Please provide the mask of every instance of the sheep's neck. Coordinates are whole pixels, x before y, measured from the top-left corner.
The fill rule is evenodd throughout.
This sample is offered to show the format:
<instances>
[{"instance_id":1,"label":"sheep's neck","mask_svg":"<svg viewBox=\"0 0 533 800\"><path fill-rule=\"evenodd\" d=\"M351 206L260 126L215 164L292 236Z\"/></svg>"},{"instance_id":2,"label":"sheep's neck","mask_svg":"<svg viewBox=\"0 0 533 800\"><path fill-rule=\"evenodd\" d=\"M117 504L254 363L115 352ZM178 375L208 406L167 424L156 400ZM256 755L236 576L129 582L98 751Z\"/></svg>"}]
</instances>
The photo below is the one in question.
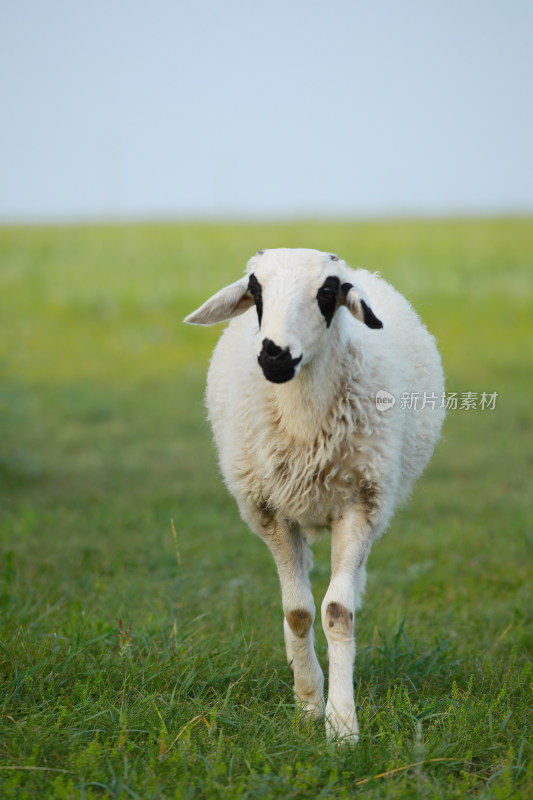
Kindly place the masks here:
<instances>
[{"instance_id":1,"label":"sheep's neck","mask_svg":"<svg viewBox=\"0 0 533 800\"><path fill-rule=\"evenodd\" d=\"M339 394L346 383L348 366L331 352L326 352L303 367L296 378L284 384L274 387L273 400L280 425L286 433L298 441L312 441L321 430L327 433L328 429L333 423L333 409L338 407Z\"/></svg>"}]
</instances>

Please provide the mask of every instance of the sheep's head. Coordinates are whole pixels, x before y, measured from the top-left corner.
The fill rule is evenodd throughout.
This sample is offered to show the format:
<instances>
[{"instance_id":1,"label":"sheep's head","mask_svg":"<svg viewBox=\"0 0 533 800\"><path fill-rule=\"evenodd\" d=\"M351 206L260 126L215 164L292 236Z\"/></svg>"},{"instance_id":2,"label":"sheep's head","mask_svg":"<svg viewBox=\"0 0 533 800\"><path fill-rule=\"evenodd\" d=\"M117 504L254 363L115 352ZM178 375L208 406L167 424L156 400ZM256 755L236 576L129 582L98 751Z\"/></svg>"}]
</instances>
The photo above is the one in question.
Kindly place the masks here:
<instances>
[{"instance_id":1,"label":"sheep's head","mask_svg":"<svg viewBox=\"0 0 533 800\"><path fill-rule=\"evenodd\" d=\"M209 325L225 321L246 311L255 305L259 327L257 338L257 358L266 378L275 383L283 383L295 377L302 366L308 363L317 355L340 307L346 307L352 315L370 328L382 328L382 322L375 316L363 291L353 283L353 275L336 255L305 249L274 249L258 252L248 263L246 273L243 278L219 291L185 319L189 324Z\"/></svg>"}]
</instances>

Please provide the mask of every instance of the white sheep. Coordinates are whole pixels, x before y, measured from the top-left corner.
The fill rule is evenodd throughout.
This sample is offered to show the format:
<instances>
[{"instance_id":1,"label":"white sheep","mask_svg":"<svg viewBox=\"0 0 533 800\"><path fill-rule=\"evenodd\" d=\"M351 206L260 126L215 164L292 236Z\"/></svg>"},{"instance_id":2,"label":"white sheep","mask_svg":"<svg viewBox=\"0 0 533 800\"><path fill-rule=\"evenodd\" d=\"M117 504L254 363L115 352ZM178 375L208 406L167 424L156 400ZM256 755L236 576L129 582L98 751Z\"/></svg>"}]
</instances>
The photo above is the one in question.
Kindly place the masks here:
<instances>
[{"instance_id":1,"label":"white sheep","mask_svg":"<svg viewBox=\"0 0 533 800\"><path fill-rule=\"evenodd\" d=\"M443 422L444 377L436 343L405 298L377 275L351 269L337 256L307 249L260 250L248 263L244 277L215 294L184 321L207 326L233 318L215 348L207 378L207 406L224 478L250 528L266 542L274 558L280 577L287 656L294 672L295 696L302 709L318 718L324 713L323 674L314 651L313 622L316 614L308 576L312 561L308 542L323 527L331 529L331 580L320 610L329 653L329 693L325 712L328 737L357 742L358 730L353 691L354 615L360 604L366 577L365 567L372 542L387 528L397 504L405 498L430 458Z\"/></svg>"}]
</instances>

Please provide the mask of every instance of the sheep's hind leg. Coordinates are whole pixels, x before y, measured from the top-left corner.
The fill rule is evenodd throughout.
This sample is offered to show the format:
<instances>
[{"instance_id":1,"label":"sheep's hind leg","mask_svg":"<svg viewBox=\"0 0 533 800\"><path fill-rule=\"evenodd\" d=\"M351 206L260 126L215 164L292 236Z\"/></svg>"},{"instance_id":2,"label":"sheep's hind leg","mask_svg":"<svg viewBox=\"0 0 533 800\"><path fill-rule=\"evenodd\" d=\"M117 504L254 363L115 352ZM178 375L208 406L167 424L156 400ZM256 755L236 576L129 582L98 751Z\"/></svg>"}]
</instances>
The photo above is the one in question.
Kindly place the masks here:
<instances>
[{"instance_id":1,"label":"sheep's hind leg","mask_svg":"<svg viewBox=\"0 0 533 800\"><path fill-rule=\"evenodd\" d=\"M329 668L329 688L326 709L326 731L329 739L342 739L344 743L355 744L358 739L358 726L354 701L353 670L355 657L354 614L358 607L366 578L365 565L370 546L370 533L367 521L362 511L355 508L347 511L332 524L332 574L330 583L322 604L322 623L328 642Z\"/></svg>"},{"instance_id":2,"label":"sheep's hind leg","mask_svg":"<svg viewBox=\"0 0 533 800\"><path fill-rule=\"evenodd\" d=\"M280 578L284 616L284 634L288 660L294 673L295 697L303 711L318 718L324 714L323 681L323 674L315 654L313 624L315 616L315 608L308 575L312 562L308 546L299 529L292 527L287 523L272 522L260 534L269 547L274 558Z\"/></svg>"}]
</instances>

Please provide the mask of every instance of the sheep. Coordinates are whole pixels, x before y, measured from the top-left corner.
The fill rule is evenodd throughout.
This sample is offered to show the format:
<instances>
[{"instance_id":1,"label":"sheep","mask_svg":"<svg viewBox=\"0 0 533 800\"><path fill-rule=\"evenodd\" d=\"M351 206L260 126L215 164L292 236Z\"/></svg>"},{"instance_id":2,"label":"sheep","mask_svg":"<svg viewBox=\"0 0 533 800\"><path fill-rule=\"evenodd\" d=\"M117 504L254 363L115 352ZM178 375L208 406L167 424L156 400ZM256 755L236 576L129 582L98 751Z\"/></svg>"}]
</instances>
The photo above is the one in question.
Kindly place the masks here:
<instances>
[{"instance_id":1,"label":"sheep","mask_svg":"<svg viewBox=\"0 0 533 800\"><path fill-rule=\"evenodd\" d=\"M385 531L398 504L404 500L432 454L444 417L444 377L436 343L405 298L379 276L362 269L353 270L336 255L308 249L279 249L260 251L249 260L244 277L219 291L185 319L188 324L210 325L231 319L216 345L208 372L206 402L222 473L246 524L269 546L280 576L286 653L294 675L295 698L302 710L318 719L325 714L327 738L353 744L358 740L358 725L354 701L353 674L355 656L354 615L360 607L366 580L366 564L372 543ZM324 706L323 674L315 653L313 628L315 609L309 576L312 560L309 544L324 527L331 532L331 580L321 606L321 618L328 645L329 669L329 696ZM419 403L401 401L406 395Z\"/></svg>"}]
</instances>

